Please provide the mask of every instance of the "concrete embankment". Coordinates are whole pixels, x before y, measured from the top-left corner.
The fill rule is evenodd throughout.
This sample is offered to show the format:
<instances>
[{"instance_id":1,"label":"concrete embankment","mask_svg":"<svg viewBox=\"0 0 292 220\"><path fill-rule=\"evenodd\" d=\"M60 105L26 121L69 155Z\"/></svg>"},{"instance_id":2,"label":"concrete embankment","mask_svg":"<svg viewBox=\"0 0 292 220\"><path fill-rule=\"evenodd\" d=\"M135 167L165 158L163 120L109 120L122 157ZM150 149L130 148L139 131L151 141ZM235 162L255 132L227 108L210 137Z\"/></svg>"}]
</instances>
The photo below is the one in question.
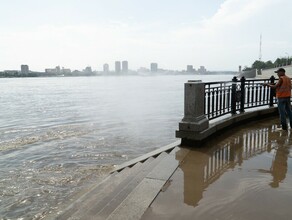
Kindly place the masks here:
<instances>
[{"instance_id":1,"label":"concrete embankment","mask_svg":"<svg viewBox=\"0 0 292 220\"><path fill-rule=\"evenodd\" d=\"M75 201L57 215L50 218L53 219L65 220L69 219L82 219L86 220L93 219L140 219L155 198L167 183L170 177L175 171L183 159L189 151L188 149L182 149L178 146L179 142L176 142L143 156L128 162L118 167L115 172L111 173L104 181L88 190L89 191ZM178 150L180 155L178 158Z\"/></svg>"},{"instance_id":2,"label":"concrete embankment","mask_svg":"<svg viewBox=\"0 0 292 220\"><path fill-rule=\"evenodd\" d=\"M180 140L167 146L158 149L154 151L116 167L115 171L108 176L104 181L92 187L82 196L57 214L51 217L53 219L87 219L140 219L148 209L158 195L162 192L166 191L171 184L171 178L178 168L183 162L191 150L190 148L180 146ZM257 120L261 117L267 117L276 112L276 108L269 108L252 112L240 114L226 118L210 125L208 129L201 134L201 136L210 140L211 135L220 134L229 127L237 125L242 125L243 122L249 120ZM196 147L202 146L200 143Z\"/></svg>"},{"instance_id":3,"label":"concrete embankment","mask_svg":"<svg viewBox=\"0 0 292 220\"><path fill-rule=\"evenodd\" d=\"M292 191L291 186L292 178L290 166L292 159L290 156L292 151L291 144L291 130L287 131L280 131L276 128L279 121L278 117L272 117L242 125L223 133L218 137L211 139L200 148L193 148L187 155L179 167L171 177L167 188L160 192L140 220L159 220L196 219L202 220L217 219L227 219L231 220L238 219L259 220L257 219L274 220L284 220L291 219L291 212L290 208L292 200Z\"/></svg>"},{"instance_id":4,"label":"concrete embankment","mask_svg":"<svg viewBox=\"0 0 292 220\"><path fill-rule=\"evenodd\" d=\"M276 68L265 69L258 71L255 69L247 71L243 71L238 74L238 76L239 78L244 77L247 79L250 78L267 79L268 79L272 76L278 77L276 76L278 75L274 72L280 68L280 67L274 67ZM281 68L284 68L286 71L286 75L288 75L291 79L292 77L292 65L288 65L286 66L282 66Z\"/></svg>"},{"instance_id":5,"label":"concrete embankment","mask_svg":"<svg viewBox=\"0 0 292 220\"><path fill-rule=\"evenodd\" d=\"M235 115L231 117L228 117L224 119L222 119L217 122L210 124L208 128L202 131L198 132L189 131L183 130L177 130L176 133L177 137L183 138L182 139L182 144L190 146L195 145L195 146L201 143L202 142L207 141L210 137L215 136L219 134L224 131L224 130L233 128L236 126L247 122L256 120L271 116L278 114L278 110L277 107L272 107L270 108L260 109L256 111L247 112Z\"/></svg>"},{"instance_id":6,"label":"concrete embankment","mask_svg":"<svg viewBox=\"0 0 292 220\"><path fill-rule=\"evenodd\" d=\"M266 69L262 70L260 75L259 72L256 76L256 78L260 78L267 79L271 77L272 75L276 77L278 75L273 71L275 71L280 68L277 67L276 68ZM286 75L287 75L292 78L292 65L289 65L281 67L284 68L286 71Z\"/></svg>"}]
</instances>

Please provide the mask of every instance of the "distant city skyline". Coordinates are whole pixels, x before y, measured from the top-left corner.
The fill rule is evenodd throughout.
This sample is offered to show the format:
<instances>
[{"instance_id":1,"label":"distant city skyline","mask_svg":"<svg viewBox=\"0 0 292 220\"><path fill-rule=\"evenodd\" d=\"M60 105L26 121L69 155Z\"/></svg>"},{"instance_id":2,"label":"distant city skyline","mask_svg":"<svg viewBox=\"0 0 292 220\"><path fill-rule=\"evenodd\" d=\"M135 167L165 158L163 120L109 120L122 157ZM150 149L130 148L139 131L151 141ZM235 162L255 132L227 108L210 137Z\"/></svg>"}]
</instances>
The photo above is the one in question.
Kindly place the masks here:
<instances>
[{"instance_id":1,"label":"distant city skyline","mask_svg":"<svg viewBox=\"0 0 292 220\"><path fill-rule=\"evenodd\" d=\"M9 71L15 72L19 72L23 74L27 74L30 72L35 72L56 73L69 73L73 71L81 71L89 73L94 71L99 72L103 72L107 73L108 72L125 73L129 71L138 71L138 72L142 70L152 72L157 72L161 70L165 71L169 70L170 71L179 71L194 72L198 71L205 72L208 70L204 67L206 66L200 66L197 70L192 66L194 65L186 65L185 68L179 70L175 70L167 68L163 69L162 68L158 68L158 63L151 62L148 67L144 66L142 66L137 69L133 69L129 68L129 62L125 60L123 61L115 61L111 69L111 65L107 63L103 64L103 67L100 69L93 69L90 65L86 66L84 70L76 69L72 69L69 67L66 68L61 65L59 65L53 68L44 68L44 70L39 71L30 69L28 64L22 64L21 63L20 68L10 69L6 69L0 70L0 72L11 72Z\"/></svg>"},{"instance_id":2,"label":"distant city skyline","mask_svg":"<svg viewBox=\"0 0 292 220\"><path fill-rule=\"evenodd\" d=\"M160 68L178 70L186 69L186 65L193 65L196 69L203 65L210 70L237 70L239 65L243 66L249 66L259 58L259 49L260 35L262 35L262 61L272 60L276 57L292 57L292 22L290 18L290 10L292 6L292 1L286 0L183 0L179 1L171 0L147 1L125 0L121 1L111 0L104 1L88 0L84 1L76 0L26 0L0 0L1 7L0 20L1 33L0 38L0 71L7 69L18 69L21 64L28 64L32 70L43 71L44 67L52 67L60 65L81 71L86 65L96 69L102 70L105 63L111 66L118 60L122 62L126 60L130 62L129 69L138 69L148 63L157 62Z\"/></svg>"}]
</instances>

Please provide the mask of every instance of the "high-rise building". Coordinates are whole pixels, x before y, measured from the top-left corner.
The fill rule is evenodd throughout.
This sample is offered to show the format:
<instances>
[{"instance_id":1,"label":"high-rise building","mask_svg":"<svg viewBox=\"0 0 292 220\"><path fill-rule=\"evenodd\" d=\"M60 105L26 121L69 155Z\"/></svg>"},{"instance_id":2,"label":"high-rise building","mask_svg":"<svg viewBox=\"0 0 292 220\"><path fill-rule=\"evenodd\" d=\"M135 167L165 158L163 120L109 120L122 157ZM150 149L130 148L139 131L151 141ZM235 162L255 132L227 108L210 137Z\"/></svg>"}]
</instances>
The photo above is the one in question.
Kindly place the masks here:
<instances>
[{"instance_id":1,"label":"high-rise building","mask_svg":"<svg viewBox=\"0 0 292 220\"><path fill-rule=\"evenodd\" d=\"M63 74L70 74L71 73L71 69L62 67L61 72Z\"/></svg>"},{"instance_id":2,"label":"high-rise building","mask_svg":"<svg viewBox=\"0 0 292 220\"><path fill-rule=\"evenodd\" d=\"M103 65L103 72L108 73L109 71L109 63L108 65L107 63Z\"/></svg>"},{"instance_id":3,"label":"high-rise building","mask_svg":"<svg viewBox=\"0 0 292 220\"><path fill-rule=\"evenodd\" d=\"M157 72L158 70L158 64L156 63L151 63L150 66L151 72Z\"/></svg>"},{"instance_id":4,"label":"high-rise building","mask_svg":"<svg viewBox=\"0 0 292 220\"><path fill-rule=\"evenodd\" d=\"M60 74L61 70L60 66L56 66L55 70L56 68L56 73L59 74Z\"/></svg>"},{"instance_id":5,"label":"high-rise building","mask_svg":"<svg viewBox=\"0 0 292 220\"><path fill-rule=\"evenodd\" d=\"M123 61L122 64L122 72L128 72L128 61Z\"/></svg>"},{"instance_id":6,"label":"high-rise building","mask_svg":"<svg viewBox=\"0 0 292 220\"><path fill-rule=\"evenodd\" d=\"M21 65L21 74L27 75L29 72L29 66L27 65Z\"/></svg>"},{"instance_id":7,"label":"high-rise building","mask_svg":"<svg viewBox=\"0 0 292 220\"><path fill-rule=\"evenodd\" d=\"M116 61L115 64L115 71L116 73L120 73L121 71L121 62L120 61Z\"/></svg>"},{"instance_id":8,"label":"high-rise building","mask_svg":"<svg viewBox=\"0 0 292 220\"><path fill-rule=\"evenodd\" d=\"M193 65L187 65L187 72L194 72Z\"/></svg>"},{"instance_id":9,"label":"high-rise building","mask_svg":"<svg viewBox=\"0 0 292 220\"><path fill-rule=\"evenodd\" d=\"M61 70L60 66L55 66L57 67L50 69L52 68L49 68L45 69L45 72L49 74L61 74Z\"/></svg>"},{"instance_id":10,"label":"high-rise building","mask_svg":"<svg viewBox=\"0 0 292 220\"><path fill-rule=\"evenodd\" d=\"M198 71L200 74L205 74L207 71L205 67L204 66L200 66L200 69L199 67Z\"/></svg>"},{"instance_id":11,"label":"high-rise building","mask_svg":"<svg viewBox=\"0 0 292 220\"><path fill-rule=\"evenodd\" d=\"M92 68L89 66L87 66L84 70L85 73L92 73Z\"/></svg>"}]
</instances>

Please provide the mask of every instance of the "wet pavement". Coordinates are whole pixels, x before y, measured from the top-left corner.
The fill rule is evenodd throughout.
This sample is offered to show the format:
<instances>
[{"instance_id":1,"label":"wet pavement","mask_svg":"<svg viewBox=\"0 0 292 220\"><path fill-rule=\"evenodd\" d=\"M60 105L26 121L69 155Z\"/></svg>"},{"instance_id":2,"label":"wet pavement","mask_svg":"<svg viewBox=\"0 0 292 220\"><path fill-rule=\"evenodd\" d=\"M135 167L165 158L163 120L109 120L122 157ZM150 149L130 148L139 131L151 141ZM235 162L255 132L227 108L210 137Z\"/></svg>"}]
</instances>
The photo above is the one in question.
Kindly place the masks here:
<instances>
[{"instance_id":1,"label":"wet pavement","mask_svg":"<svg viewBox=\"0 0 292 220\"><path fill-rule=\"evenodd\" d=\"M142 217L142 219L189 219L210 220L216 219L221 220L234 219L238 220L249 219L292 219L292 211L291 207L292 201L292 154L291 150L292 144L292 130L286 131L279 131L276 129L279 119L275 117L267 120L263 120L247 124L237 127L214 138L200 148L192 148L188 154L183 160L180 156L181 151L176 152L176 159L180 161L180 166L171 177L168 183L158 195Z\"/></svg>"}]
</instances>

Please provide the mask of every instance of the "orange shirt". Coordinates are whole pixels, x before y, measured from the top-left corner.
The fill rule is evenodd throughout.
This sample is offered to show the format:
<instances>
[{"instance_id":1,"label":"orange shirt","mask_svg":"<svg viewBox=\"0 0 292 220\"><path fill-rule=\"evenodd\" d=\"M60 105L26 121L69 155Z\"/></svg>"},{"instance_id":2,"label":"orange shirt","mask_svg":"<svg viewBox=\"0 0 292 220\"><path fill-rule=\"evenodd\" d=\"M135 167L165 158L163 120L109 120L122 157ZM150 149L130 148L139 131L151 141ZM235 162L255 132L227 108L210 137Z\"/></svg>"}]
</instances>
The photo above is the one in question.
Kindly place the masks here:
<instances>
[{"instance_id":1,"label":"orange shirt","mask_svg":"<svg viewBox=\"0 0 292 220\"><path fill-rule=\"evenodd\" d=\"M280 86L276 88L276 97L279 98L284 98L291 97L291 81L289 77L285 75L286 76L281 76L282 82Z\"/></svg>"}]
</instances>

